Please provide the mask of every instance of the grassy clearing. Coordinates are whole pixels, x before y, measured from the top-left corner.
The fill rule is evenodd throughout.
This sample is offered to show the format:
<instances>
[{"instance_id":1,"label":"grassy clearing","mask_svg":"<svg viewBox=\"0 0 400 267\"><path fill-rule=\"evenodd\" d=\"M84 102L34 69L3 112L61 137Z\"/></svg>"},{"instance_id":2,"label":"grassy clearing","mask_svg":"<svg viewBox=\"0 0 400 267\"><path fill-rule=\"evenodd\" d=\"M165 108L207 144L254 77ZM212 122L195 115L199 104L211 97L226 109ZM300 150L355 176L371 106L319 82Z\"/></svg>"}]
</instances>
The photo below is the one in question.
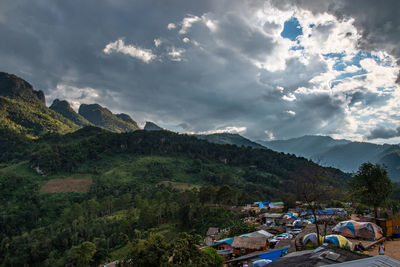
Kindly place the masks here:
<instances>
[{"instance_id":1,"label":"grassy clearing","mask_svg":"<svg viewBox=\"0 0 400 267\"><path fill-rule=\"evenodd\" d=\"M30 168L29 163L28 161L23 161L16 164L9 165L3 166L4 167L0 169L0 174L7 175L14 175L23 177L27 177L38 178L42 179L42 176L38 174Z\"/></svg>"},{"instance_id":2,"label":"grassy clearing","mask_svg":"<svg viewBox=\"0 0 400 267\"><path fill-rule=\"evenodd\" d=\"M169 181L162 181L156 185L163 185L168 187L169 186L179 190L187 190L195 188L199 188L202 186L198 185L186 183L182 183Z\"/></svg>"},{"instance_id":3,"label":"grassy clearing","mask_svg":"<svg viewBox=\"0 0 400 267\"><path fill-rule=\"evenodd\" d=\"M92 184L92 180L90 179L65 178L67 179L52 179L48 181L41 187L40 192L45 193L68 193L70 192L83 193L87 192Z\"/></svg>"}]
</instances>

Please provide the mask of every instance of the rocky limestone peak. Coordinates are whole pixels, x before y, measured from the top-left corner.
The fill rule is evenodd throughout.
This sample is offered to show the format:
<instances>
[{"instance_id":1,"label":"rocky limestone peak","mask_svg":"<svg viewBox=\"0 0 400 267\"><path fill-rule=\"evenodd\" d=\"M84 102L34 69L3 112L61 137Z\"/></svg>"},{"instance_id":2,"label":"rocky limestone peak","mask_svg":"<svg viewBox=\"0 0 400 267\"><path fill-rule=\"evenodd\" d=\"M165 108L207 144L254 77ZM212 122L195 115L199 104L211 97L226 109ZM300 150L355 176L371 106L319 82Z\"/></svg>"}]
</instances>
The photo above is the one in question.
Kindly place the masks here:
<instances>
[{"instance_id":1,"label":"rocky limestone peak","mask_svg":"<svg viewBox=\"0 0 400 267\"><path fill-rule=\"evenodd\" d=\"M159 126L152 122L147 121L145 125L144 130L151 131L157 131L164 130L163 128Z\"/></svg>"},{"instance_id":2,"label":"rocky limestone peak","mask_svg":"<svg viewBox=\"0 0 400 267\"><path fill-rule=\"evenodd\" d=\"M6 73L4 72L0 72L0 95L3 96L15 99L18 99L30 102L37 102L45 105L45 96L42 90L37 91L33 88L31 84L15 75Z\"/></svg>"}]
</instances>

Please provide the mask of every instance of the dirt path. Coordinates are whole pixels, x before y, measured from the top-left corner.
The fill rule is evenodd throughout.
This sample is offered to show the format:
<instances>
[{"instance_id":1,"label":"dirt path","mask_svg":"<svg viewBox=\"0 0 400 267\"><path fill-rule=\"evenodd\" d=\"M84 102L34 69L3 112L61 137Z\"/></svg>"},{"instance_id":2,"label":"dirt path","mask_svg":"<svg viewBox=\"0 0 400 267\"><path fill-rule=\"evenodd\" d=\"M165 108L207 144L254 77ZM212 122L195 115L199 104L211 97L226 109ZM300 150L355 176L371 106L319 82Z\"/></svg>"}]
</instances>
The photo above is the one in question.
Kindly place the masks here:
<instances>
[{"instance_id":1,"label":"dirt path","mask_svg":"<svg viewBox=\"0 0 400 267\"><path fill-rule=\"evenodd\" d=\"M386 241L384 242L385 250L385 255L397 260L400 260L400 239L396 239L398 240L390 241ZM380 254L378 252L379 245L378 245L373 248L373 249L369 251L369 255L375 256Z\"/></svg>"}]
</instances>

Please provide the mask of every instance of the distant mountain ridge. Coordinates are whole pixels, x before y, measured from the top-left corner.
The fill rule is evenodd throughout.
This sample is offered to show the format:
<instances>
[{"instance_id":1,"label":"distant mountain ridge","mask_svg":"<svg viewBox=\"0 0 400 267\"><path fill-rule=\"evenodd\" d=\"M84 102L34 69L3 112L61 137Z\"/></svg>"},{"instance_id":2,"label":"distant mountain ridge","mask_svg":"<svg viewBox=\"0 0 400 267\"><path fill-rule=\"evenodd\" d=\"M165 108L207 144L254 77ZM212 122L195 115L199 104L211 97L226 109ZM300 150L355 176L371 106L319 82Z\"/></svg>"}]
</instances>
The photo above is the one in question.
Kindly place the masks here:
<instances>
[{"instance_id":1,"label":"distant mountain ridge","mask_svg":"<svg viewBox=\"0 0 400 267\"><path fill-rule=\"evenodd\" d=\"M321 165L335 167L347 172L356 172L361 164L365 162L377 163L385 165L392 180L400 181L400 145L381 145L363 142L354 142L347 140L337 140L327 136L304 136L302 137L285 140L261 141L257 142L273 150L281 152L293 154L310 159Z\"/></svg>"},{"instance_id":2,"label":"distant mountain ridge","mask_svg":"<svg viewBox=\"0 0 400 267\"><path fill-rule=\"evenodd\" d=\"M31 84L26 81L15 75L6 73L4 72L0 72L0 95L6 97L18 100L22 100L26 102L33 102L40 103L45 105L45 97L44 92L40 90L36 91Z\"/></svg>"},{"instance_id":3,"label":"distant mountain ridge","mask_svg":"<svg viewBox=\"0 0 400 267\"><path fill-rule=\"evenodd\" d=\"M265 148L265 147L242 136L238 134L228 133L217 133L213 134L208 134L204 135L200 134L194 135L198 138L201 139L206 140L209 142L219 144L227 144L236 145L240 147L242 146L256 148Z\"/></svg>"},{"instance_id":4,"label":"distant mountain ridge","mask_svg":"<svg viewBox=\"0 0 400 267\"><path fill-rule=\"evenodd\" d=\"M43 92L34 90L31 84L20 78L14 75L2 72L0 72L0 128L15 133L24 135L30 138L35 138L48 133L58 133L63 134L77 130L79 127L71 121L61 115L46 107L45 102L45 97Z\"/></svg>"},{"instance_id":5,"label":"distant mountain ridge","mask_svg":"<svg viewBox=\"0 0 400 267\"><path fill-rule=\"evenodd\" d=\"M151 131L158 131L165 130L165 129L159 126L152 122L146 121L144 128L144 130Z\"/></svg>"},{"instance_id":6,"label":"distant mountain ridge","mask_svg":"<svg viewBox=\"0 0 400 267\"><path fill-rule=\"evenodd\" d=\"M86 126L92 125L89 121L79 114L74 111L66 100L63 100L55 99L50 107L50 109L51 109L60 114L66 118L70 120L76 124L83 127Z\"/></svg>"},{"instance_id":7,"label":"distant mountain ridge","mask_svg":"<svg viewBox=\"0 0 400 267\"><path fill-rule=\"evenodd\" d=\"M24 135L31 138L35 138L50 133L58 133L63 134L75 131L81 127L93 125L115 132L128 132L138 130L139 128L136 122L128 115L123 113L119 114L114 114L108 109L97 104L82 104L79 109L79 113L75 112L67 101L63 100L55 99L50 107L46 106L44 92L35 90L31 84L16 75L0 72L0 129L2 129Z\"/></svg>"},{"instance_id":8,"label":"distant mountain ridge","mask_svg":"<svg viewBox=\"0 0 400 267\"><path fill-rule=\"evenodd\" d=\"M113 114L110 110L97 104L81 104L78 113L91 123L96 126L101 127L114 132L128 132L138 130L139 128L137 124L129 115L125 114L121 114L117 115Z\"/></svg>"}]
</instances>

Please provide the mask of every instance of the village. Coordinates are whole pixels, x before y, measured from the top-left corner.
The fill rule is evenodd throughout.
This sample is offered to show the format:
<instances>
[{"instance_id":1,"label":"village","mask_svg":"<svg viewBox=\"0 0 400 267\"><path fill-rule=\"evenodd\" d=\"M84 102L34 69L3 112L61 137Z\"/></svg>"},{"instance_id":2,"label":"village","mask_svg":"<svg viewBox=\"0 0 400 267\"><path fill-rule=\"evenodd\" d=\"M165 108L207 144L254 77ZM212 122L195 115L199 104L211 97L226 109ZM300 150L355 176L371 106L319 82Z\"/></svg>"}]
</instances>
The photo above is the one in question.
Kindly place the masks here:
<instances>
[{"instance_id":1,"label":"village","mask_svg":"<svg viewBox=\"0 0 400 267\"><path fill-rule=\"evenodd\" d=\"M228 237L229 229L220 229L213 227L208 228L205 240L206 247L212 247L225 259L224 266L245 266L249 267L272 266L282 266L290 264L292 266L323 266L327 265L340 266L400 266L400 214L392 215L385 214L385 218L375 218L368 209L358 214L353 211L350 203L346 203L345 207L328 207L324 205L317 209L312 204L296 201L296 207L285 211L284 202L255 202L240 208L240 212L249 216L243 218L243 222L256 226L256 231ZM379 254L379 248L384 251Z\"/></svg>"}]
</instances>

